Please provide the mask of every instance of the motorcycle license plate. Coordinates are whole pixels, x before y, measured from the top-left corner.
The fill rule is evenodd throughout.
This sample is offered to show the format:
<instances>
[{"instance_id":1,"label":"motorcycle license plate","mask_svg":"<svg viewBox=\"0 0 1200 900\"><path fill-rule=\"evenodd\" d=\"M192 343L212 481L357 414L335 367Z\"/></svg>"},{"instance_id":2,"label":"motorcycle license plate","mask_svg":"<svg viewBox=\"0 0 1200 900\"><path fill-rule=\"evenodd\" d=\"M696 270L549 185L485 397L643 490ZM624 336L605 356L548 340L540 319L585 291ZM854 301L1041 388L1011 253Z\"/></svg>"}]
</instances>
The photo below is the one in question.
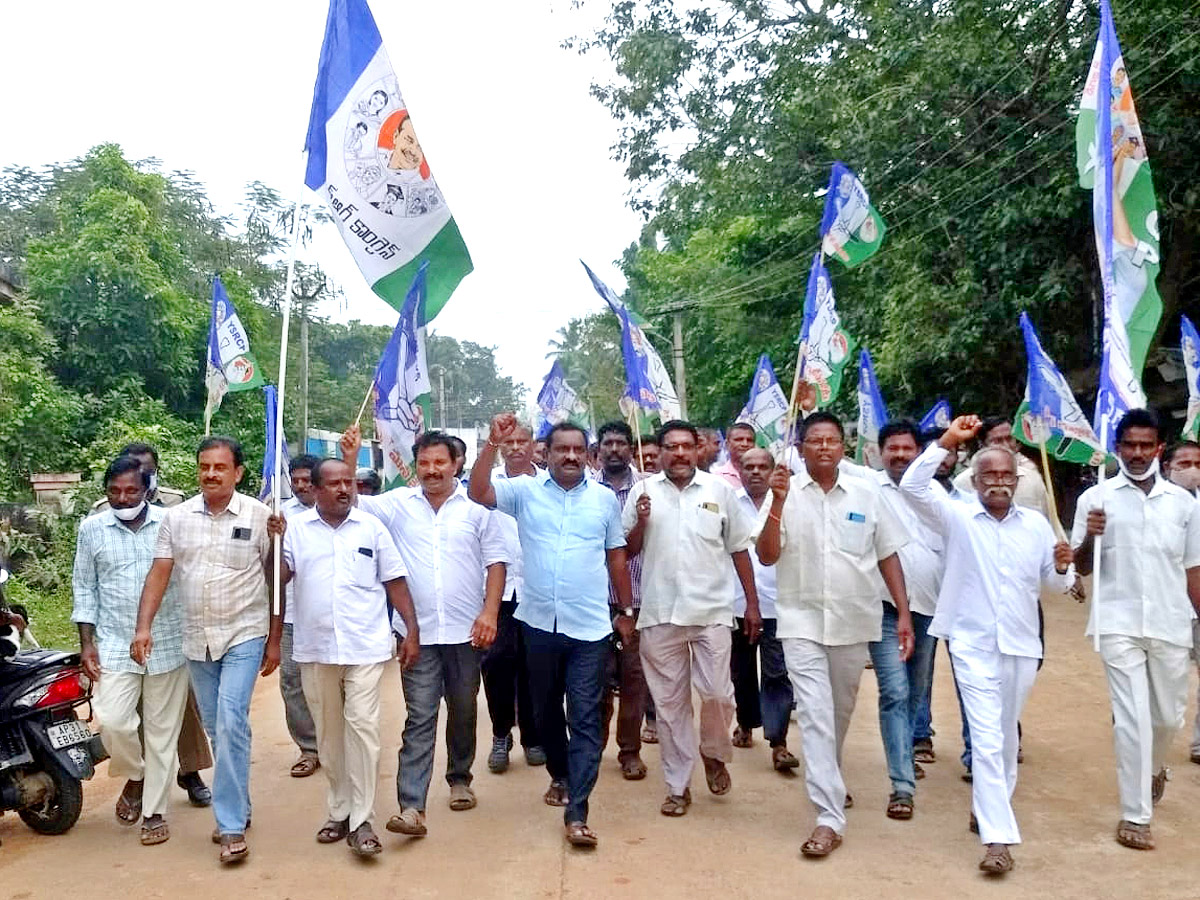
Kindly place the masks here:
<instances>
[{"instance_id":1,"label":"motorcycle license plate","mask_svg":"<svg viewBox=\"0 0 1200 900\"><path fill-rule=\"evenodd\" d=\"M74 720L47 727L47 734L52 745L55 749L59 749L86 742L92 738L92 732L84 722Z\"/></svg>"}]
</instances>

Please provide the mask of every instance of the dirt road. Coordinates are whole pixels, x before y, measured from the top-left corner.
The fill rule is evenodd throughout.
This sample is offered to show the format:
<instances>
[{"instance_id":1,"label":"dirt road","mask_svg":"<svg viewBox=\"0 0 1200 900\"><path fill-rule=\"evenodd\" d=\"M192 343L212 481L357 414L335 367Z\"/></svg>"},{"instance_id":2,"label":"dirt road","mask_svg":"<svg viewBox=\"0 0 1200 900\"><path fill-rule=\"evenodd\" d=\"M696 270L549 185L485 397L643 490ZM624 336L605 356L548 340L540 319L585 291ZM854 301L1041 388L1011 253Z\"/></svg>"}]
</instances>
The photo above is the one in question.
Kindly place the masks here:
<instances>
[{"instance_id":1,"label":"dirt road","mask_svg":"<svg viewBox=\"0 0 1200 900\"><path fill-rule=\"evenodd\" d=\"M518 761L503 777L488 774L484 761L490 741L482 696L476 786L480 802L473 812L449 812L446 783L436 780L430 795L429 837L419 840L384 835L385 853L366 864L352 857L345 845L319 846L313 837L323 818L323 778L294 780L286 773L294 757L274 676L260 684L254 703L252 857L238 869L221 869L210 840L211 813L188 807L182 792L175 792L169 818L174 837L164 846L142 848L135 830L118 826L112 809L121 784L102 771L86 788L84 816L74 830L58 839L34 835L12 814L0 818L0 897L183 898L503 897L526 898L586 897L863 898L917 897L1160 898L1200 898L1200 766L1189 764L1182 734L1170 759L1174 774L1154 822L1159 849L1141 854L1118 846L1112 836L1118 816L1108 700L1101 665L1083 634L1085 607L1057 598L1046 609L1049 656L1024 717L1026 759L1017 790L1016 811L1026 843L1014 850L1017 867L1003 882L988 882L975 870L982 849L967 829L970 787L959 779L959 718L944 651L939 650L934 712L938 759L918 788L916 817L897 823L883 816L888 789L878 729L874 677L866 672L846 753L846 778L855 798L844 846L826 861L804 861L797 850L814 823L802 779L773 773L765 744L735 752L732 793L713 799L698 774L692 789L697 801L684 819L665 819L657 811L664 792L656 747L644 752L651 776L637 784L620 779L611 746L592 800L591 822L602 839L596 852L571 851L562 840L560 812L541 803L547 775ZM386 679L385 749L376 808L380 825L396 811L394 780L403 706L396 674Z\"/></svg>"}]
</instances>

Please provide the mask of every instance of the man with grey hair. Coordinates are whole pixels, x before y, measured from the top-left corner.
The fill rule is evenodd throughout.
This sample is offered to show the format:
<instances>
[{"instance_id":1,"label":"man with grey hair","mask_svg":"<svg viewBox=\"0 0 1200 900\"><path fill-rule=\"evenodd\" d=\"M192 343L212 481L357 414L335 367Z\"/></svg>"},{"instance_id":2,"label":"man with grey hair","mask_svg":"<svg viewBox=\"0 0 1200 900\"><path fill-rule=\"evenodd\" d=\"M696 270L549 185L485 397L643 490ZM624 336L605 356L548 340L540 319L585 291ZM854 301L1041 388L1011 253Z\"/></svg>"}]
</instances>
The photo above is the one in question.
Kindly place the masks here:
<instances>
[{"instance_id":1,"label":"man with grey hair","mask_svg":"<svg viewBox=\"0 0 1200 900\"><path fill-rule=\"evenodd\" d=\"M1010 800L1017 781L1018 721L1033 684L1043 647L1038 635L1038 595L1043 584L1066 594L1074 580L1070 544L1056 539L1046 518L1013 502L1018 479L1017 462L1010 448L986 445L972 461L972 484L977 496L973 503L956 502L931 486L944 457L977 434L982 424L977 416L958 417L938 441L930 445L908 468L899 482L922 522L945 540L945 572L930 633L946 640L967 716L972 740L973 798L972 831L977 829L987 850L979 868L989 875L1003 875L1014 866L1009 846L1021 842Z\"/></svg>"}]
</instances>

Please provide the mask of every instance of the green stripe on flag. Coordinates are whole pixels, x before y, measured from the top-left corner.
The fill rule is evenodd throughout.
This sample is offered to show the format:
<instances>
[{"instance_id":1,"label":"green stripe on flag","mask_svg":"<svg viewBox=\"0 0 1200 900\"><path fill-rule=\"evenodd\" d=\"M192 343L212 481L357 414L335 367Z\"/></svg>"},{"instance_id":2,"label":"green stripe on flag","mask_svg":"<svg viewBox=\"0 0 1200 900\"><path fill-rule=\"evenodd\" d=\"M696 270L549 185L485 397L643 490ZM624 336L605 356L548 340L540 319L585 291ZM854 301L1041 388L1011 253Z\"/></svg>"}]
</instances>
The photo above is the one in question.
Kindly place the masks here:
<instances>
[{"instance_id":1,"label":"green stripe on flag","mask_svg":"<svg viewBox=\"0 0 1200 900\"><path fill-rule=\"evenodd\" d=\"M422 262L428 260L430 264L426 278L425 322L431 322L445 305L463 278L474 270L471 258L454 219L450 219L437 233L426 247L407 264L380 279L372 285L372 290L398 311L402 309L407 292Z\"/></svg>"}]
</instances>

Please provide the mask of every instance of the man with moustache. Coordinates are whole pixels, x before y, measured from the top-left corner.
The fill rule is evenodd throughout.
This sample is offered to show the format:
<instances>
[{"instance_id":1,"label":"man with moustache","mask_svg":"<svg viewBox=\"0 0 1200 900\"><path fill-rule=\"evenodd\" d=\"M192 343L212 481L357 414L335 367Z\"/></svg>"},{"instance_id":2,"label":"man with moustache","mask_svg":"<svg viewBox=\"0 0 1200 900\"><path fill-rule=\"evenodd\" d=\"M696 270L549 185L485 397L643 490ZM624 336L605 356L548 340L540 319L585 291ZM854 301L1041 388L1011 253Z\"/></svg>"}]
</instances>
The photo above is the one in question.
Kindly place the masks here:
<instances>
[{"instance_id":1,"label":"man with moustache","mask_svg":"<svg viewBox=\"0 0 1200 900\"><path fill-rule=\"evenodd\" d=\"M1100 539L1100 562L1087 633L1097 635L1098 648L1105 667L1111 698L1121 815L1115 840L1131 849L1150 850L1156 846L1149 826L1154 807L1163 797L1167 779L1166 754L1175 735L1185 722L1194 611L1200 611L1200 511L1190 492L1160 477L1158 458L1163 446L1158 418L1147 409L1132 409L1117 424L1115 435L1119 474L1085 491L1078 501L1072 537L1075 564L1082 574L1092 573L1096 539Z\"/></svg>"},{"instance_id":2,"label":"man with moustache","mask_svg":"<svg viewBox=\"0 0 1200 900\"><path fill-rule=\"evenodd\" d=\"M564 806L565 837L574 847L595 847L599 838L587 824L589 796L596 780L603 748L600 717L604 670L614 625L609 612L609 582L615 588L618 610L616 629L623 642L631 638L634 614L620 513L613 491L583 476L587 453L587 434L572 422L555 425L547 436L549 478L490 479L496 451L518 426L512 413L506 413L494 417L488 439L472 469L469 488L470 499L512 515L517 521L524 560L525 595L516 612L525 639L535 717L544 740L551 785L543 798L548 805Z\"/></svg>"},{"instance_id":3,"label":"man with moustache","mask_svg":"<svg viewBox=\"0 0 1200 900\"><path fill-rule=\"evenodd\" d=\"M788 750L786 739L790 716L794 701L782 645L777 637L776 600L777 588L775 567L762 565L755 551L749 554L753 568L763 626L757 644L749 642L744 632L746 600L739 583L735 582L735 627L732 633L732 677L734 686L737 724L731 741L735 747L751 747L753 729L761 726L771 751L773 768L783 774L799 766L799 759ZM736 498L752 521L756 521L763 503L770 493L769 479L775 465L770 453L763 448L751 447L738 454L741 487L736 492ZM761 687L758 674L758 657L761 657Z\"/></svg>"},{"instance_id":4,"label":"man with moustache","mask_svg":"<svg viewBox=\"0 0 1200 900\"><path fill-rule=\"evenodd\" d=\"M913 637L903 574L897 552L908 538L883 499L877 485L838 470L845 452L842 422L826 411L817 411L807 417L801 437L804 471L791 477L788 467L779 465L770 477L772 502L763 505L757 524L757 554L764 565L778 564L777 627L797 705L809 798L818 812L816 828L800 849L806 857L825 857L841 846L846 825L845 810L849 800L841 767L843 745L872 641L882 639L879 581L881 576L896 609L895 639L902 662L912 654Z\"/></svg>"},{"instance_id":5,"label":"man with moustache","mask_svg":"<svg viewBox=\"0 0 1200 900\"><path fill-rule=\"evenodd\" d=\"M645 475L657 474L660 470L659 460L660 456L660 450L656 435L642 435L638 440L637 463L638 469Z\"/></svg>"},{"instance_id":6,"label":"man with moustache","mask_svg":"<svg viewBox=\"0 0 1200 900\"><path fill-rule=\"evenodd\" d=\"M987 850L978 867L988 875L1002 876L1014 867L1009 846L1021 841L1011 802L1018 775L1018 720L1034 682L1042 652L1039 630L1038 599L1043 586L1065 594L1074 582L1070 544L1056 539L1045 516L1014 503L1019 467L1012 451L1004 445L985 446L972 458L971 481L977 499L971 503L954 501L931 484L945 457L978 433L982 424L977 416L957 417L937 443L929 446L906 470L899 485L925 526L944 537L945 571L930 632L946 641L969 724L972 743L973 793L972 830L977 830Z\"/></svg>"},{"instance_id":7,"label":"man with moustache","mask_svg":"<svg viewBox=\"0 0 1200 900\"><path fill-rule=\"evenodd\" d=\"M290 587L285 590L279 683L285 711L285 720L289 734L299 750L300 756L290 768L291 777L301 778L311 776L319 767L316 727L306 700L301 680L300 666L292 658L294 606ZM317 499L312 474L319 461L314 455L304 454L289 460L290 481L293 495L281 505L281 514L289 520L312 508Z\"/></svg>"},{"instance_id":8,"label":"man with moustache","mask_svg":"<svg viewBox=\"0 0 1200 900\"><path fill-rule=\"evenodd\" d=\"M640 780L646 776L647 769L640 757L641 745L640 729L645 712L648 691L640 657L638 634L635 630L630 640L621 642L613 648L609 663L611 668L604 693L603 730L606 745L615 703L614 693L619 693L616 735L619 767L625 780ZM634 485L644 477L631 468L633 434L628 424L617 420L600 425L598 433L600 472L597 482L613 490L622 509ZM635 626L641 602L640 590L642 559L639 555L628 558ZM610 587L609 599L614 621L620 614L616 592Z\"/></svg>"},{"instance_id":9,"label":"man with moustache","mask_svg":"<svg viewBox=\"0 0 1200 900\"><path fill-rule=\"evenodd\" d=\"M116 803L116 816L121 825L134 825L142 817L141 844L154 845L170 839L166 816L171 775L188 696L188 677L183 648L183 611L175 591L170 592L151 633L159 651L147 665L138 665L129 656L142 586L153 561L153 554L165 510L146 502L151 480L137 458L122 455L109 464L104 476L107 509L86 519L79 528L72 580L73 600L72 620L78 625L83 669L96 686L92 705L101 724L101 737L109 756L108 775L128 778Z\"/></svg>"},{"instance_id":10,"label":"man with moustache","mask_svg":"<svg viewBox=\"0 0 1200 900\"><path fill-rule=\"evenodd\" d=\"M744 630L749 641L756 641L762 624L748 550L753 523L725 481L696 467L701 436L689 423L672 419L658 429L664 471L636 484L628 497L622 517L629 553L642 555L642 605L638 620L642 660L649 690L654 698L667 795L659 810L664 816L685 816L691 803L690 784L697 757L697 738L692 701L693 684L701 699L699 751L710 793L723 796L732 788L727 764L733 758L730 733L735 707L731 670L731 627L734 623L734 580L740 580L746 599Z\"/></svg>"},{"instance_id":11,"label":"man with moustache","mask_svg":"<svg viewBox=\"0 0 1200 900\"><path fill-rule=\"evenodd\" d=\"M282 580L289 585L288 601L293 603L294 651L306 697L314 713L316 736L329 785L326 802L327 820L317 834L318 843L335 843L345 838L353 851L360 856L373 856L383 849L372 827L379 757L380 684L386 662L393 656L393 640L388 621L388 604L404 620L407 634L398 651L402 672L411 669L419 655L419 630L413 605L405 585L405 568L394 543L380 520L355 508L355 470L342 460L328 459L309 464L314 505L290 519L283 542Z\"/></svg>"},{"instance_id":12,"label":"man with moustache","mask_svg":"<svg viewBox=\"0 0 1200 900\"><path fill-rule=\"evenodd\" d=\"M742 455L748 450L756 446L756 433L753 426L744 422L738 422L730 426L727 432L726 444L729 452L728 460L712 469L712 473L724 478L735 491L743 487L740 478L740 464Z\"/></svg>"},{"instance_id":13,"label":"man with moustache","mask_svg":"<svg viewBox=\"0 0 1200 900\"><path fill-rule=\"evenodd\" d=\"M496 639L482 659L482 677L493 734L492 748L487 761L489 771L498 775L508 770L513 742L512 729L517 726L527 766L545 766L546 756L534 717L522 630L515 614L524 591L522 555L516 519L506 513L497 512L498 523L504 539L508 563ZM493 481L529 477L541 479L547 477L544 469L536 465L532 432L525 425L518 425L499 448L503 466L493 474Z\"/></svg>"},{"instance_id":14,"label":"man with moustache","mask_svg":"<svg viewBox=\"0 0 1200 900\"><path fill-rule=\"evenodd\" d=\"M913 653L906 661L901 659L897 637L898 612L885 591L880 592L883 611L881 640L870 643L870 653L878 685L879 722L892 792L885 812L890 819L911 820L914 808L915 780L924 777L924 772L914 760L914 738L921 702L930 689L936 640L928 631L936 606L943 570L943 542L940 536L923 526L899 487L902 476L921 450L919 430L912 421L899 420L886 423L879 431L879 442L884 470L870 473L880 486L881 497L911 539L898 551L903 572L914 636Z\"/></svg>"},{"instance_id":15,"label":"man with moustache","mask_svg":"<svg viewBox=\"0 0 1200 900\"><path fill-rule=\"evenodd\" d=\"M217 757L213 786L213 808L217 826L212 839L220 845L220 863L237 863L250 854L245 835L251 814L249 790L251 729L248 715L257 675L268 675L279 666L282 620L271 608L274 559L272 535L281 532L281 522L258 500L235 491L244 474L242 445L231 437L213 436L202 439L197 450L200 495L169 509L160 526L152 564L141 593L136 629L129 656L144 666L154 651L151 627L170 584L178 591L184 608L183 650L205 727Z\"/></svg>"},{"instance_id":16,"label":"man with moustache","mask_svg":"<svg viewBox=\"0 0 1200 900\"><path fill-rule=\"evenodd\" d=\"M457 462L455 445L448 435L435 431L420 434L414 445L418 487L399 487L375 497L359 498L359 508L381 519L399 549L420 629L421 652L413 667L401 673L406 712L397 779L400 812L385 825L389 831L417 837L427 834L426 803L433 770L438 714L443 698L447 706L447 779L451 811L474 809L478 801L471 786L475 746L481 657L495 639L507 557L496 515L470 500L456 478ZM342 438L343 459L357 459L359 431L353 425Z\"/></svg>"}]
</instances>

